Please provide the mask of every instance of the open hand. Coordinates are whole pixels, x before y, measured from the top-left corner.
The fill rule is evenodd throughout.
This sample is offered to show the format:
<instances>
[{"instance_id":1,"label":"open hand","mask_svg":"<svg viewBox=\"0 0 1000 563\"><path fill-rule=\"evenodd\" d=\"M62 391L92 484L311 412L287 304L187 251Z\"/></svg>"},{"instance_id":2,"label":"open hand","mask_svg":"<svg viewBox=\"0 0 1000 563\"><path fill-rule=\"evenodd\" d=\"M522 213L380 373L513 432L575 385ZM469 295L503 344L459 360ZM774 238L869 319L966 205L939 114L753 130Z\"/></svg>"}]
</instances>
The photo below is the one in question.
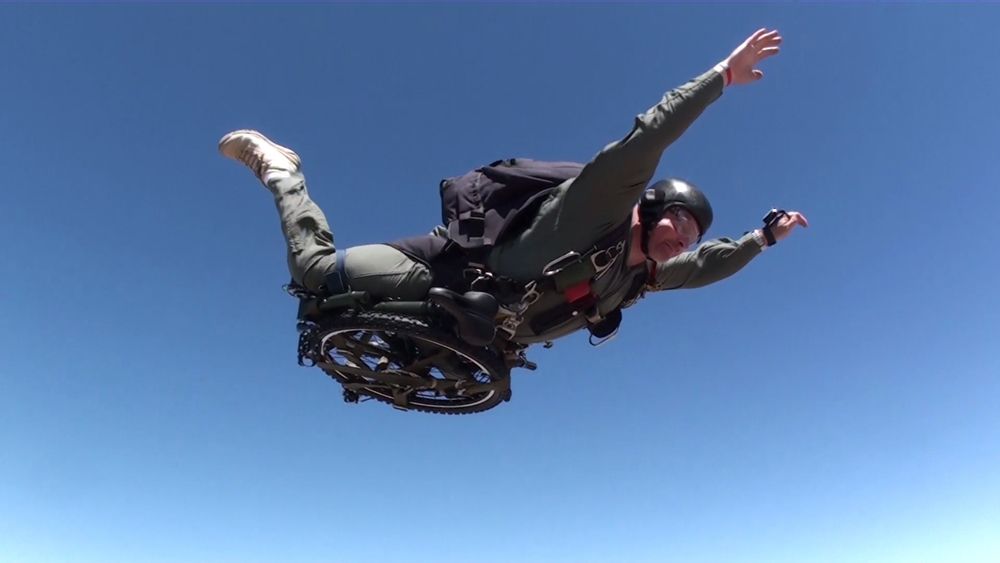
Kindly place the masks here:
<instances>
[{"instance_id":1,"label":"open hand","mask_svg":"<svg viewBox=\"0 0 1000 563\"><path fill-rule=\"evenodd\" d=\"M722 64L726 65L731 73L730 84L747 84L763 78L764 72L754 67L763 60L778 53L782 39L777 30L769 30L762 28L756 31L730 54L728 58L724 60Z\"/></svg>"}]
</instances>

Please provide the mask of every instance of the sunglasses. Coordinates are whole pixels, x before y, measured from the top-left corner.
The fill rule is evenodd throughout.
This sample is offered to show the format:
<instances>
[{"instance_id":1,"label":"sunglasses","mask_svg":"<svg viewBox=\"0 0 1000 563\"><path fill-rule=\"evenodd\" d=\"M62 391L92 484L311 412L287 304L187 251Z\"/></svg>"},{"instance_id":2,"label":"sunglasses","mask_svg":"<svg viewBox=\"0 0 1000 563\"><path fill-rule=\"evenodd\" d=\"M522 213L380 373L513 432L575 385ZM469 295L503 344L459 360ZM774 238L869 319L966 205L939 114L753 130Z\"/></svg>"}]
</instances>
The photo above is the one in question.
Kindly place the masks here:
<instances>
[{"instance_id":1,"label":"sunglasses","mask_svg":"<svg viewBox=\"0 0 1000 563\"><path fill-rule=\"evenodd\" d=\"M701 237L699 226L697 221L687 209L678 206L674 206L667 210L666 214L670 216L675 228L682 238L686 248L687 248L699 241Z\"/></svg>"}]
</instances>

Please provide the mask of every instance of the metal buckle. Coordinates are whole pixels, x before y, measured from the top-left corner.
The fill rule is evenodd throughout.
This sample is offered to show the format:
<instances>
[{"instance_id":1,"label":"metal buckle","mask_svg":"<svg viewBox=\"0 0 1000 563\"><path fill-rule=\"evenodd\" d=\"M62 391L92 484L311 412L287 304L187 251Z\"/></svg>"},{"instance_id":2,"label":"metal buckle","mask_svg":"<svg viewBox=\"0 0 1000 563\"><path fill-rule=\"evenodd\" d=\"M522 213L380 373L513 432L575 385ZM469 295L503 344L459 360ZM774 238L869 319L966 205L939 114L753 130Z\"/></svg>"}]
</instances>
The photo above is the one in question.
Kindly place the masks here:
<instances>
[{"instance_id":1,"label":"metal buckle","mask_svg":"<svg viewBox=\"0 0 1000 563\"><path fill-rule=\"evenodd\" d=\"M509 313L501 322L498 328L508 334L508 338L513 338L517 329L523 320L523 316L527 309L539 300L541 295L534 280L525 285L525 293L517 304L515 308L506 306L501 309Z\"/></svg>"},{"instance_id":2,"label":"metal buckle","mask_svg":"<svg viewBox=\"0 0 1000 563\"><path fill-rule=\"evenodd\" d=\"M617 260L621 255L624 249L624 241L620 241L614 245L605 249L593 253L590 258L591 263L595 269L595 279L603 276ZM607 260L603 265L598 263L603 257Z\"/></svg>"},{"instance_id":3,"label":"metal buckle","mask_svg":"<svg viewBox=\"0 0 1000 563\"><path fill-rule=\"evenodd\" d=\"M519 318L515 316L511 316L504 319L498 328L500 330L507 334L508 339L511 339L515 336L517 327L519 326L521 322Z\"/></svg>"},{"instance_id":4,"label":"metal buckle","mask_svg":"<svg viewBox=\"0 0 1000 563\"><path fill-rule=\"evenodd\" d=\"M491 286L495 280L495 278L491 273L470 268L463 270L463 279L467 281L471 290L478 291L489 292Z\"/></svg>"},{"instance_id":5,"label":"metal buckle","mask_svg":"<svg viewBox=\"0 0 1000 563\"><path fill-rule=\"evenodd\" d=\"M532 281L525 286L526 292L520 302L521 307L520 308L522 313L524 311L529 307L534 304L539 300L541 293L537 290L537 286L536 282Z\"/></svg>"},{"instance_id":6,"label":"metal buckle","mask_svg":"<svg viewBox=\"0 0 1000 563\"><path fill-rule=\"evenodd\" d=\"M580 254L574 251L571 251L553 260L544 266L542 270L542 277L550 277L556 275L579 258Z\"/></svg>"}]
</instances>

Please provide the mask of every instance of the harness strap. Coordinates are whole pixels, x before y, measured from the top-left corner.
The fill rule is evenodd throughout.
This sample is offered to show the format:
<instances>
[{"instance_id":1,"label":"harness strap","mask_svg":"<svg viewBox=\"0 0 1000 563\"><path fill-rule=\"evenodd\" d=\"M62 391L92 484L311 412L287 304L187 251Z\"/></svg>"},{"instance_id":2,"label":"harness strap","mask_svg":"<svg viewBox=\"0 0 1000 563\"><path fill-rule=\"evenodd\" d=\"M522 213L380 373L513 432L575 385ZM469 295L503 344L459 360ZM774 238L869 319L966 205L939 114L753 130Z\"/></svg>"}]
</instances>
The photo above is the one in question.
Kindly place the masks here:
<instances>
[{"instance_id":1,"label":"harness strap","mask_svg":"<svg viewBox=\"0 0 1000 563\"><path fill-rule=\"evenodd\" d=\"M604 237L582 255L572 251L546 265L539 280L529 283L526 293L534 296L540 292L553 291L562 295L565 301L561 304L534 316L531 323L533 332L541 334L575 316L582 315L586 320L592 343L594 337L605 340L616 332L621 320L620 310L616 309L603 316L597 306L600 300L593 290L593 284L609 272L619 259L623 259L630 222L626 222ZM507 326L510 333L516 328L525 309L536 301L534 297Z\"/></svg>"},{"instance_id":2,"label":"harness strap","mask_svg":"<svg viewBox=\"0 0 1000 563\"><path fill-rule=\"evenodd\" d=\"M326 291L330 295L337 295L348 292L351 289L345 269L347 249L336 252L334 270L327 273L325 280Z\"/></svg>"},{"instance_id":3,"label":"harness strap","mask_svg":"<svg viewBox=\"0 0 1000 563\"><path fill-rule=\"evenodd\" d=\"M492 247L465 247L437 233L388 243L409 256L428 265L433 273L435 286L458 290L482 291L494 295L501 305L504 317L500 327L510 335L514 335L526 312L538 299L542 292L555 292L563 296L564 303L550 311L544 311L539 315L556 323L575 315L584 315L591 329L615 313L601 315L597 307L599 296L594 294L592 285L612 270L623 257L631 222L626 218L619 226L599 240L584 253L570 252L552 261L544 267L540 277L525 284L490 272L486 264Z\"/></svg>"}]
</instances>

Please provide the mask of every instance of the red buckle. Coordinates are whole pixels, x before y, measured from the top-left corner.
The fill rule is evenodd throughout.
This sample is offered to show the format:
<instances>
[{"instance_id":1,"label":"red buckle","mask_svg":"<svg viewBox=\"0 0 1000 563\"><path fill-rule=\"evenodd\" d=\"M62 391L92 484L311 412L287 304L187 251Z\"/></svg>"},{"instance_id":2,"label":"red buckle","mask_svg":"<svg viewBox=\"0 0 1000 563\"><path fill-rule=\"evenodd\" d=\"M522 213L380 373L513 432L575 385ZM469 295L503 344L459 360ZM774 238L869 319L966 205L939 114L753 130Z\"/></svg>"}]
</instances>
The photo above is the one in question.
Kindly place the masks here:
<instances>
[{"instance_id":1,"label":"red buckle","mask_svg":"<svg viewBox=\"0 0 1000 563\"><path fill-rule=\"evenodd\" d=\"M591 297L591 287L589 280L569 287L563 292L568 302L572 304Z\"/></svg>"}]
</instances>

